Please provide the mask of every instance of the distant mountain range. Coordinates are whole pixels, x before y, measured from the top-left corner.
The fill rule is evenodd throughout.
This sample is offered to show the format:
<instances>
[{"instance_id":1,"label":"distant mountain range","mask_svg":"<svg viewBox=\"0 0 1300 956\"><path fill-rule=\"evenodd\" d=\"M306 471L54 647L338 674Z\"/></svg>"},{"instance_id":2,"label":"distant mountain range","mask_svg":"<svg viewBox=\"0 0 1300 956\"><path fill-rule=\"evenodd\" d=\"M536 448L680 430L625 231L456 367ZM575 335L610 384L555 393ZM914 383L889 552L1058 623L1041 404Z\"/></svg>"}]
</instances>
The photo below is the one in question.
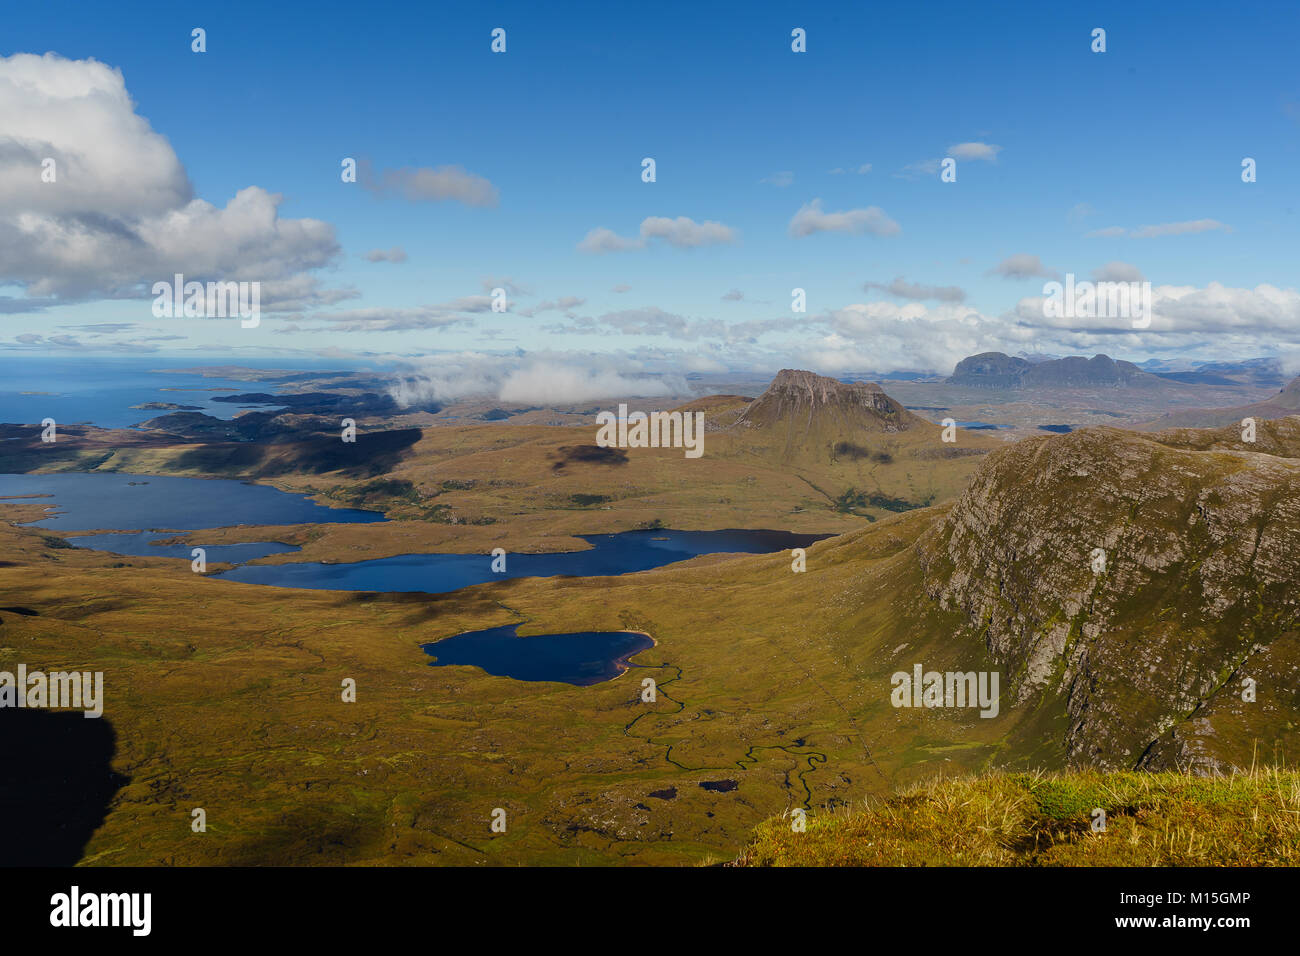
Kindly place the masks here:
<instances>
[{"instance_id":1,"label":"distant mountain range","mask_svg":"<svg viewBox=\"0 0 1300 956\"><path fill-rule=\"evenodd\" d=\"M1068 388L1158 388L1165 381L1189 385L1280 387L1287 381L1277 358L1258 358L1234 362L1202 362L1186 363L1157 359L1136 363L1113 359L1102 353L1089 358L1079 357L1010 356L1000 352L987 352L967 357L959 362L945 384L994 389Z\"/></svg>"},{"instance_id":2,"label":"distant mountain range","mask_svg":"<svg viewBox=\"0 0 1300 956\"><path fill-rule=\"evenodd\" d=\"M1132 362L1114 360L1102 353L1090 359L1076 356L1033 362L999 352L987 352L965 358L958 363L952 376L945 380L946 384L993 389L1131 387L1158 387L1163 384L1160 376L1144 371Z\"/></svg>"},{"instance_id":3,"label":"distant mountain range","mask_svg":"<svg viewBox=\"0 0 1300 956\"><path fill-rule=\"evenodd\" d=\"M1173 428L1218 428L1238 424L1247 417L1259 420L1272 420L1300 414L1300 377L1291 381L1275 396L1264 401L1246 405L1214 409L1186 409L1168 413L1153 421L1137 427L1145 432Z\"/></svg>"}]
</instances>

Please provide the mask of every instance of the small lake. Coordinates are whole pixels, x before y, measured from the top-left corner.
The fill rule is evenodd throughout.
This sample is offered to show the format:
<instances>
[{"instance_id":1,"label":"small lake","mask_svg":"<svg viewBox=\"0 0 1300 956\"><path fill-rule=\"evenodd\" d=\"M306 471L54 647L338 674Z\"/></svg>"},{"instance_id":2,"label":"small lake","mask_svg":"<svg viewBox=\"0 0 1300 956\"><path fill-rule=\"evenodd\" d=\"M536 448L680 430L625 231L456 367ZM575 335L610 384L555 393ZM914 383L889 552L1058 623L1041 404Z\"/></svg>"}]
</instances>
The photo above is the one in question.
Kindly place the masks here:
<instances>
[{"instance_id":1,"label":"small lake","mask_svg":"<svg viewBox=\"0 0 1300 956\"><path fill-rule=\"evenodd\" d=\"M520 637L515 633L519 625L513 624L480 631L468 632L423 646L426 653L435 659L431 666L475 666L493 675L528 681L553 681L585 686L613 679L628 669L628 658L655 645L652 639L640 633L623 631L552 634Z\"/></svg>"}]
</instances>

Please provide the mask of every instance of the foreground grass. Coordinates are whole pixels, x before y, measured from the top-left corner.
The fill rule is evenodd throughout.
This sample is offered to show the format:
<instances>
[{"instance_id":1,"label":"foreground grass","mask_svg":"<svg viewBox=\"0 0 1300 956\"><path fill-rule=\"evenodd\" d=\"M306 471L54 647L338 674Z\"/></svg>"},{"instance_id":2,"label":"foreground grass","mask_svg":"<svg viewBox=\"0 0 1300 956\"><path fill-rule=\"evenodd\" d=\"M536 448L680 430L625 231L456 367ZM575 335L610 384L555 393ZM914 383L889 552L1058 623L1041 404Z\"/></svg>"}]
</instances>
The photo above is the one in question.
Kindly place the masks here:
<instances>
[{"instance_id":1,"label":"foreground grass","mask_svg":"<svg viewBox=\"0 0 1300 956\"><path fill-rule=\"evenodd\" d=\"M789 816L769 819L757 828L754 839L737 860L739 866L1220 866L1300 865L1300 772L1265 769L1246 774L1203 778L1179 773L1138 773L996 774L926 782L847 814L809 815L804 833L793 832ZM1091 829L1095 807L1105 811L1105 832Z\"/></svg>"}]
</instances>

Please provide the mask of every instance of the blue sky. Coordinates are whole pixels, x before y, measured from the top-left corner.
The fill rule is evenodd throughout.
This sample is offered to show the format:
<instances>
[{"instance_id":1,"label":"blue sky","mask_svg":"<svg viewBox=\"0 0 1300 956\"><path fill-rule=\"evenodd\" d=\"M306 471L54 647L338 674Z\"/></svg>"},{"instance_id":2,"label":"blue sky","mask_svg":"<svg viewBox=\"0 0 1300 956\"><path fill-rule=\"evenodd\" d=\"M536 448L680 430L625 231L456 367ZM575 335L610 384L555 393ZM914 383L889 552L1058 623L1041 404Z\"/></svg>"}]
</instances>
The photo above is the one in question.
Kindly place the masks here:
<instances>
[{"instance_id":1,"label":"blue sky","mask_svg":"<svg viewBox=\"0 0 1300 956\"><path fill-rule=\"evenodd\" d=\"M139 259L138 277L108 249L97 276L59 285L57 255L0 269L0 347L47 351L227 349L234 354L414 355L508 350L593 357L665 370L817 366L820 371L938 366L969 351L1107 352L1126 357L1244 357L1288 351L1300 314L1295 280L1300 82L1293 69L1300 19L1294 4L925 4L594 4L131 4L97 7L49 2L8 10L0 55L52 52L73 62L92 58L120 72L136 113L168 143L197 197L221 209L248 186L282 196L273 216L324 222L333 235L280 261L273 236L259 256L279 264L266 280L313 282L314 295L272 301L260 329L244 330L232 319L155 320L147 294L128 299L130 283L165 279L166 250ZM1037 327L1021 304L1055 274L1089 275L1113 261L1170 292L1153 330ZM368 160L374 172L457 167L493 192L495 204L401 198L339 181L341 158ZM594 255L577 247L597 227L634 240L647 217L690 218L680 244L653 238L642 248ZM865 221L897 223L897 230L791 232L795 213L818 199L823 213L878 210ZM84 128L0 130L30 147L43 134L67 157L102 149ZM115 216L143 235L152 225L88 189L75 211L78 224ZM486 293L485 280L512 288L506 315L454 308ZM257 261L225 258L229 271L201 278L256 278ZM1008 278L994 270L1013 257L1021 266L1035 256L1043 274ZM0 216L33 214L12 191L0 194ZM957 183L942 183L932 164L957 153ZM727 240L704 243L693 230L702 223L720 223ZM367 251L403 249L405 262L366 262ZM0 148L0 173L21 177L27 168ZM808 313L790 312L794 286L807 289ZM191 28L207 30L207 53L190 52ZM492 28L507 30L506 54L489 51ZM1242 157L1258 161L1258 182L1241 182ZM791 52L792 28L807 30L807 53ZM641 159L656 158L657 182L641 182ZM1105 54L1090 51L1092 28L1107 30ZM129 156L103 165L131 177Z\"/></svg>"}]
</instances>

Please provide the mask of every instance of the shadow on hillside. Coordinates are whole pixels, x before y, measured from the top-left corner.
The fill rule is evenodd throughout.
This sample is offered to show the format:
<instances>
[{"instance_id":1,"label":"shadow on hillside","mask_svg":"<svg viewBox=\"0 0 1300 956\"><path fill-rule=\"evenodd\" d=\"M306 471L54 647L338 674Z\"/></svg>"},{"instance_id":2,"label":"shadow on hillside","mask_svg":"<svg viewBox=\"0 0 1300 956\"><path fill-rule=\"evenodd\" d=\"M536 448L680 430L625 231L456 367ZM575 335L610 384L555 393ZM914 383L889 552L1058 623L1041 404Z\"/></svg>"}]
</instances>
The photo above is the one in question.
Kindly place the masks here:
<instances>
[{"instance_id":1,"label":"shadow on hillside","mask_svg":"<svg viewBox=\"0 0 1300 956\"><path fill-rule=\"evenodd\" d=\"M4 837L0 841L0 866L72 866L79 861L90 838L105 819L113 796L130 780L110 768L116 745L116 733L107 719L86 719L81 712L16 709L0 709L0 821L4 821Z\"/></svg>"},{"instance_id":2,"label":"shadow on hillside","mask_svg":"<svg viewBox=\"0 0 1300 956\"><path fill-rule=\"evenodd\" d=\"M629 460L626 452L618 448L593 445L579 445L575 446L561 446L553 457L557 459L552 466L553 471L561 471L571 464L587 464L626 465Z\"/></svg>"},{"instance_id":3,"label":"shadow on hillside","mask_svg":"<svg viewBox=\"0 0 1300 956\"><path fill-rule=\"evenodd\" d=\"M293 443L274 445L258 445L247 443L214 443L188 449L176 457L174 464L180 470L196 470L211 474L226 474L253 477L269 477L288 474L319 474L338 471L349 477L372 477L388 473L405 458L422 435L421 429L412 428L372 433L357 433L355 442L343 442L339 436L320 436Z\"/></svg>"}]
</instances>

